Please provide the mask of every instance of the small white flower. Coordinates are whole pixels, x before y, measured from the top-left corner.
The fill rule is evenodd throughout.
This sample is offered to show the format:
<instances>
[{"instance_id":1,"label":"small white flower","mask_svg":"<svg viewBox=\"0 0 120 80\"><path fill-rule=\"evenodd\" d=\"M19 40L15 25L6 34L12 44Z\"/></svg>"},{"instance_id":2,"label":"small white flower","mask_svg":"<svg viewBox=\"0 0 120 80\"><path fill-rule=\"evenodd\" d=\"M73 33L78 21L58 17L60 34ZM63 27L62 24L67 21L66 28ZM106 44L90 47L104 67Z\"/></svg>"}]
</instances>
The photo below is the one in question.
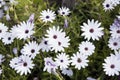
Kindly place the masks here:
<instances>
[{"instance_id":1,"label":"small white flower","mask_svg":"<svg viewBox=\"0 0 120 80\"><path fill-rule=\"evenodd\" d=\"M13 48L13 53L16 54L18 53L18 49L16 48L17 47Z\"/></svg>"},{"instance_id":2,"label":"small white flower","mask_svg":"<svg viewBox=\"0 0 120 80\"><path fill-rule=\"evenodd\" d=\"M59 65L61 70L65 68L68 68L70 62L69 57L69 56L64 53L60 53L62 54L58 54L57 57L56 59L55 57L55 61L58 65L58 67Z\"/></svg>"},{"instance_id":3,"label":"small white flower","mask_svg":"<svg viewBox=\"0 0 120 80\"><path fill-rule=\"evenodd\" d=\"M63 16L67 16L71 13L70 12L69 8L64 7L60 7L62 8L59 8L58 13Z\"/></svg>"},{"instance_id":4,"label":"small white flower","mask_svg":"<svg viewBox=\"0 0 120 80\"><path fill-rule=\"evenodd\" d=\"M112 38L120 38L120 27L113 24L113 25L110 26L110 31Z\"/></svg>"},{"instance_id":5,"label":"small white flower","mask_svg":"<svg viewBox=\"0 0 120 80\"><path fill-rule=\"evenodd\" d=\"M86 63L90 62L87 60L87 56L83 55L82 54L77 52L78 53L74 54L73 55L71 58L71 63L72 61L71 65L75 65L75 69L76 67L79 71L81 68L84 68L89 65Z\"/></svg>"},{"instance_id":6,"label":"small white flower","mask_svg":"<svg viewBox=\"0 0 120 80\"><path fill-rule=\"evenodd\" d=\"M73 74L73 73L72 69L68 68L64 69L62 69L62 74L69 76L72 76Z\"/></svg>"},{"instance_id":7,"label":"small white flower","mask_svg":"<svg viewBox=\"0 0 120 80\"><path fill-rule=\"evenodd\" d=\"M50 49L51 51L51 49L50 45L49 45L47 40L43 37L43 38L40 44L39 45L40 49L44 52L46 51L47 53Z\"/></svg>"},{"instance_id":8,"label":"small white flower","mask_svg":"<svg viewBox=\"0 0 120 80\"><path fill-rule=\"evenodd\" d=\"M99 21L94 21L94 19L90 20L92 21L88 20L88 23L87 24L85 23L84 22L82 27L81 25L81 30L83 31L82 36L86 37L85 38L85 39L90 40L90 39L95 40L100 40L98 39L104 35L102 34L104 34L102 30L105 28L100 27L101 25L102 24L97 22Z\"/></svg>"},{"instance_id":9,"label":"small white flower","mask_svg":"<svg viewBox=\"0 0 120 80\"><path fill-rule=\"evenodd\" d=\"M53 20L55 20L56 15L54 11L47 9L48 10L44 10L39 14L41 14L40 19L44 22L53 22Z\"/></svg>"},{"instance_id":10,"label":"small white flower","mask_svg":"<svg viewBox=\"0 0 120 80\"><path fill-rule=\"evenodd\" d=\"M6 4L4 0L0 0L0 8Z\"/></svg>"},{"instance_id":11,"label":"small white flower","mask_svg":"<svg viewBox=\"0 0 120 80\"><path fill-rule=\"evenodd\" d=\"M46 71L50 73L56 73L56 69L58 68L57 63L53 61L51 57L46 57L48 58L44 58L44 62L46 62L44 64L45 66L43 70L44 71Z\"/></svg>"},{"instance_id":12,"label":"small white flower","mask_svg":"<svg viewBox=\"0 0 120 80\"><path fill-rule=\"evenodd\" d=\"M103 62L103 67L106 75L110 76L119 75L120 67L120 58L119 60L116 56L112 56L112 55L108 57L104 60L105 62L104 64Z\"/></svg>"},{"instance_id":13,"label":"small white flower","mask_svg":"<svg viewBox=\"0 0 120 80\"><path fill-rule=\"evenodd\" d=\"M58 27L53 26L53 28L49 28L49 30L47 30L47 34L44 36L48 37L45 39L47 40L49 45L51 45L49 46L53 48L51 49L52 51L55 50L55 52L62 51L64 51L64 48L66 48L71 44L69 42L70 40L68 36L67 37L64 31L63 33L63 30Z\"/></svg>"},{"instance_id":14,"label":"small white flower","mask_svg":"<svg viewBox=\"0 0 120 80\"><path fill-rule=\"evenodd\" d=\"M31 73L30 69L33 69L34 64L33 63L33 62L29 56L23 55L22 56L13 58L10 62L10 66L18 72L16 73L20 73L20 75L24 75L23 74L27 75L27 73Z\"/></svg>"},{"instance_id":15,"label":"small white flower","mask_svg":"<svg viewBox=\"0 0 120 80\"><path fill-rule=\"evenodd\" d=\"M39 54L39 49L40 51L39 46L36 42L32 41L32 42L27 43L29 44L25 44L25 47L24 45L21 51L22 54L30 56L31 58L35 58L36 55Z\"/></svg>"},{"instance_id":16,"label":"small white flower","mask_svg":"<svg viewBox=\"0 0 120 80\"><path fill-rule=\"evenodd\" d=\"M94 54L95 46L93 45L94 44L88 41L84 41L80 44L79 45L79 49L80 53L84 54L84 55L88 56L92 55L93 52Z\"/></svg>"},{"instance_id":17,"label":"small white flower","mask_svg":"<svg viewBox=\"0 0 120 80\"><path fill-rule=\"evenodd\" d=\"M10 44L14 41L14 35L13 37L12 33L6 32L4 37L3 37L2 41L5 45Z\"/></svg>"},{"instance_id":18,"label":"small white flower","mask_svg":"<svg viewBox=\"0 0 120 80\"><path fill-rule=\"evenodd\" d=\"M109 11L114 9L114 5L112 4L111 0L105 0L103 4L104 10L107 11L108 10Z\"/></svg>"},{"instance_id":19,"label":"small white flower","mask_svg":"<svg viewBox=\"0 0 120 80\"><path fill-rule=\"evenodd\" d=\"M34 24L29 22L23 22L21 23L19 24L21 25L14 26L11 30L11 31L13 34L13 36L14 34L16 38L17 37L19 39L24 39L31 38L29 37L35 33L33 29L34 29Z\"/></svg>"},{"instance_id":20,"label":"small white flower","mask_svg":"<svg viewBox=\"0 0 120 80\"><path fill-rule=\"evenodd\" d=\"M108 42L109 49L110 47L111 49L112 50L118 50L120 47L120 38L110 38Z\"/></svg>"},{"instance_id":21,"label":"small white flower","mask_svg":"<svg viewBox=\"0 0 120 80\"><path fill-rule=\"evenodd\" d=\"M5 35L8 30L8 27L6 26L2 23L0 23L0 39L6 36L7 35Z\"/></svg>"}]
</instances>

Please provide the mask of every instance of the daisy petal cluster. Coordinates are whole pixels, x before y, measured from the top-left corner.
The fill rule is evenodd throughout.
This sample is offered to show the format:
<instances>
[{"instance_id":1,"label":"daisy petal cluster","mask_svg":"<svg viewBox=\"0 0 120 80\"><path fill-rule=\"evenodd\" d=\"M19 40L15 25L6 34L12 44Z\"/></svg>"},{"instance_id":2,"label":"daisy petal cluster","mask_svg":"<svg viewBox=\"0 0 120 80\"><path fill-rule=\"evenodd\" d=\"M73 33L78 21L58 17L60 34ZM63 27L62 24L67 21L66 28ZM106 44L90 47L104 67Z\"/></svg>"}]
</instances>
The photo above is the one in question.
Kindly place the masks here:
<instances>
[{"instance_id":1,"label":"daisy petal cluster","mask_svg":"<svg viewBox=\"0 0 120 80\"><path fill-rule=\"evenodd\" d=\"M51 29L50 27L48 31L47 29L47 34L44 36L48 37L45 39L47 40L49 45L50 45L51 49L51 51L55 50L53 51L57 52L60 51L58 52L64 51L64 48L66 48L71 44L69 42L70 40L68 36L67 37L64 31L63 33L63 30L58 27L60 26L56 27L54 25Z\"/></svg>"},{"instance_id":2,"label":"daisy petal cluster","mask_svg":"<svg viewBox=\"0 0 120 80\"><path fill-rule=\"evenodd\" d=\"M103 3L104 10L107 11L115 9L113 8L116 7L119 3L120 5L120 0L105 0Z\"/></svg>"},{"instance_id":3,"label":"daisy petal cluster","mask_svg":"<svg viewBox=\"0 0 120 80\"><path fill-rule=\"evenodd\" d=\"M11 32L17 39L22 39L27 40L25 39L31 38L29 37L35 33L33 29L34 29L34 23L28 22L24 22L24 21L19 24L20 25L14 26L12 27Z\"/></svg>"},{"instance_id":4,"label":"daisy petal cluster","mask_svg":"<svg viewBox=\"0 0 120 80\"><path fill-rule=\"evenodd\" d=\"M104 34L103 31L104 28L100 27L101 25L102 24L97 21L94 21L94 19L90 20L92 21L88 20L88 23L83 23L83 26L81 26L81 30L84 32L80 35L83 36L85 36L83 37L89 41L90 39L95 40L99 40L99 37L100 39L103 35Z\"/></svg>"},{"instance_id":5,"label":"daisy petal cluster","mask_svg":"<svg viewBox=\"0 0 120 80\"><path fill-rule=\"evenodd\" d=\"M59 8L58 13L63 16L67 16L71 13L70 12L69 8L64 7L60 7L62 8Z\"/></svg>"},{"instance_id":6,"label":"daisy petal cluster","mask_svg":"<svg viewBox=\"0 0 120 80\"><path fill-rule=\"evenodd\" d=\"M44 22L51 22L52 23L54 19L55 21L56 16L55 12L49 9L45 10L44 10L39 14L41 14L40 19Z\"/></svg>"},{"instance_id":7,"label":"daisy petal cluster","mask_svg":"<svg viewBox=\"0 0 120 80\"><path fill-rule=\"evenodd\" d=\"M120 63L119 65L120 61L120 57L119 59L116 55L112 55L108 57L104 60L105 62L104 64L103 62L103 67L106 75L111 76L119 75L120 69Z\"/></svg>"},{"instance_id":8,"label":"daisy petal cluster","mask_svg":"<svg viewBox=\"0 0 120 80\"><path fill-rule=\"evenodd\" d=\"M29 42L27 45L26 43L24 47L23 45L23 49L22 47L21 52L23 55L27 55L31 57L31 58L35 58L36 55L39 54L39 49L40 51L39 46L35 41L31 41L33 42Z\"/></svg>"},{"instance_id":9,"label":"daisy petal cluster","mask_svg":"<svg viewBox=\"0 0 120 80\"><path fill-rule=\"evenodd\" d=\"M60 53L62 54L58 54L57 57L56 59L55 57L55 61L58 65L58 67L59 65L61 70L64 69L68 68L70 62L69 57L69 56L64 53Z\"/></svg>"},{"instance_id":10,"label":"daisy petal cluster","mask_svg":"<svg viewBox=\"0 0 120 80\"><path fill-rule=\"evenodd\" d=\"M76 67L79 71L81 68L86 68L84 67L88 66L88 64L89 60L87 60L87 56L84 55L78 52L75 54L74 53L72 57L71 55L71 65L75 66L75 69Z\"/></svg>"},{"instance_id":11,"label":"daisy petal cluster","mask_svg":"<svg viewBox=\"0 0 120 80\"><path fill-rule=\"evenodd\" d=\"M84 54L84 55L88 56L92 55L93 52L94 54L95 46L93 45L94 44L88 41L83 41L83 43L82 41L80 45L79 43L79 49L80 53Z\"/></svg>"},{"instance_id":12,"label":"daisy petal cluster","mask_svg":"<svg viewBox=\"0 0 120 80\"><path fill-rule=\"evenodd\" d=\"M33 62L30 57L25 55L21 55L21 56L13 58L10 62L10 64L9 64L11 68L12 68L18 72L16 73L20 73L20 75L24 75L22 74L28 75L26 74L31 73L30 69L33 69L34 65Z\"/></svg>"}]
</instances>

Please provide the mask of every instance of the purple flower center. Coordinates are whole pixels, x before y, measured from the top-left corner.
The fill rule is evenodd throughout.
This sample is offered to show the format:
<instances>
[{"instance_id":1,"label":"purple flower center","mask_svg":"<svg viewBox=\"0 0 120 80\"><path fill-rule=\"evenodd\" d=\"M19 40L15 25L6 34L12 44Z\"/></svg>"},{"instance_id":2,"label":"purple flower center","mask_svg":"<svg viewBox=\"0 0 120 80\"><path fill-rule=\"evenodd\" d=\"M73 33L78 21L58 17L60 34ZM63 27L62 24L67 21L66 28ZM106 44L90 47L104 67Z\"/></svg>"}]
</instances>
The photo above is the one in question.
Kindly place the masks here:
<instances>
[{"instance_id":1,"label":"purple flower center","mask_svg":"<svg viewBox=\"0 0 120 80\"><path fill-rule=\"evenodd\" d=\"M11 37L8 37L8 40L11 40Z\"/></svg>"},{"instance_id":2,"label":"purple flower center","mask_svg":"<svg viewBox=\"0 0 120 80\"><path fill-rule=\"evenodd\" d=\"M27 65L27 63L25 61L23 65L25 68Z\"/></svg>"},{"instance_id":3,"label":"purple flower center","mask_svg":"<svg viewBox=\"0 0 120 80\"><path fill-rule=\"evenodd\" d=\"M111 5L107 4L106 3L106 7L109 7Z\"/></svg>"},{"instance_id":4,"label":"purple flower center","mask_svg":"<svg viewBox=\"0 0 120 80\"><path fill-rule=\"evenodd\" d=\"M2 33L2 30L0 30L0 33Z\"/></svg>"},{"instance_id":5,"label":"purple flower center","mask_svg":"<svg viewBox=\"0 0 120 80\"><path fill-rule=\"evenodd\" d=\"M65 14L65 12L62 12L62 14Z\"/></svg>"},{"instance_id":6,"label":"purple flower center","mask_svg":"<svg viewBox=\"0 0 120 80\"><path fill-rule=\"evenodd\" d=\"M117 30L117 33L120 33L120 30Z\"/></svg>"},{"instance_id":7,"label":"purple flower center","mask_svg":"<svg viewBox=\"0 0 120 80\"><path fill-rule=\"evenodd\" d=\"M92 33L94 32L94 29L90 29L89 32Z\"/></svg>"},{"instance_id":8,"label":"purple flower center","mask_svg":"<svg viewBox=\"0 0 120 80\"><path fill-rule=\"evenodd\" d=\"M86 50L84 51L88 51L88 48L87 47L83 48Z\"/></svg>"},{"instance_id":9,"label":"purple flower center","mask_svg":"<svg viewBox=\"0 0 120 80\"><path fill-rule=\"evenodd\" d=\"M53 38L56 39L57 39L57 35L54 35Z\"/></svg>"},{"instance_id":10,"label":"purple flower center","mask_svg":"<svg viewBox=\"0 0 120 80\"><path fill-rule=\"evenodd\" d=\"M60 62L63 62L63 60L60 60Z\"/></svg>"},{"instance_id":11,"label":"purple flower center","mask_svg":"<svg viewBox=\"0 0 120 80\"><path fill-rule=\"evenodd\" d=\"M61 44L61 42L58 42L59 47Z\"/></svg>"},{"instance_id":12,"label":"purple flower center","mask_svg":"<svg viewBox=\"0 0 120 80\"><path fill-rule=\"evenodd\" d=\"M117 42L114 42L113 45L116 46L118 45Z\"/></svg>"},{"instance_id":13,"label":"purple flower center","mask_svg":"<svg viewBox=\"0 0 120 80\"><path fill-rule=\"evenodd\" d=\"M29 34L29 30L25 30L26 35L28 32Z\"/></svg>"},{"instance_id":14,"label":"purple flower center","mask_svg":"<svg viewBox=\"0 0 120 80\"><path fill-rule=\"evenodd\" d=\"M36 51L33 49L31 49L31 53L34 53Z\"/></svg>"},{"instance_id":15,"label":"purple flower center","mask_svg":"<svg viewBox=\"0 0 120 80\"><path fill-rule=\"evenodd\" d=\"M46 19L49 19L49 16L46 16Z\"/></svg>"},{"instance_id":16,"label":"purple flower center","mask_svg":"<svg viewBox=\"0 0 120 80\"><path fill-rule=\"evenodd\" d=\"M114 67L115 69L115 65L112 64L110 67L113 69Z\"/></svg>"},{"instance_id":17,"label":"purple flower center","mask_svg":"<svg viewBox=\"0 0 120 80\"><path fill-rule=\"evenodd\" d=\"M81 63L82 61L79 57L77 60L78 63Z\"/></svg>"},{"instance_id":18,"label":"purple flower center","mask_svg":"<svg viewBox=\"0 0 120 80\"><path fill-rule=\"evenodd\" d=\"M47 41L44 41L44 44L47 45Z\"/></svg>"}]
</instances>

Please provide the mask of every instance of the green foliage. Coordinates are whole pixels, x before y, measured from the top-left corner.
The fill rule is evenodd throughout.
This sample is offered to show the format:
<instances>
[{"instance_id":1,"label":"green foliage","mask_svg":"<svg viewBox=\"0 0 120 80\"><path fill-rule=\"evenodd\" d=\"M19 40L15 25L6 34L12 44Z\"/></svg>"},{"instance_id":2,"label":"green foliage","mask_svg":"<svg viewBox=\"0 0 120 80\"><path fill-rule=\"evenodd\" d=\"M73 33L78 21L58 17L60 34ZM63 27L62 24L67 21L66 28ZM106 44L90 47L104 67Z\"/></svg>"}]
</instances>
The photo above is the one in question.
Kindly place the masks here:
<instances>
[{"instance_id":1,"label":"green foliage","mask_svg":"<svg viewBox=\"0 0 120 80\"><path fill-rule=\"evenodd\" d=\"M74 72L73 76L71 77L63 76L64 80L87 80L85 79L89 76L96 78L98 80L117 80L118 78L117 76L113 77L109 77L104 74L102 66L103 60L109 55L113 52L108 48L107 44L109 37L110 33L109 32L109 27L113 22L113 21L120 11L120 6L116 7L113 11L109 11L105 12L102 5L103 0L76 0L76 4L72 10L70 16L66 17L69 23L68 26L69 24L68 28L64 28L64 18L60 16L57 16L56 21L55 19L54 23L48 23L46 24L42 22L39 18L40 14L41 11L48 8L48 5L50 9L57 11L60 6L55 5L49 6L49 4L47 1L41 0L18 0L18 4L15 6L11 6L9 13L11 17L11 21L7 21L6 22L5 17L1 20L0 21L1 22L5 23L8 27L12 27L12 26L17 24L23 21L26 21L33 12L35 15L35 32L37 32L33 35L35 36L37 41L40 42L42 37L43 37L46 32L45 31L49 28L47 27L51 27L54 25L64 29L64 30L70 38L71 39L69 48L67 48L66 47L65 52L71 56L72 54L77 52L78 51L78 47L81 42L84 41L83 37L80 36L81 34L80 26L89 19L94 19L100 21L105 29L104 30L105 33L102 39L99 40L101 41L92 41L95 45L96 49L94 54L93 55L89 57L89 66L84 69L79 70L72 68ZM51 74L48 73L43 71L44 66L43 63L43 55L46 57L51 56L55 56L55 54L51 52L47 53L45 53L39 52L42 54L40 54L36 57L34 61L35 65L34 70L33 68L32 73L26 76L21 76L9 67L9 61L16 56L20 56L18 55L13 54L12 49L15 47L17 47L20 55L20 50L24 44L23 41L24 40L15 40L13 44L9 45L4 45L0 40L0 53L4 55L6 55L5 61L2 66L3 72L0 78L0 80L33 80L34 76L35 77L39 78L39 80L60 80L61 74L58 74L58 76Z\"/></svg>"}]
</instances>

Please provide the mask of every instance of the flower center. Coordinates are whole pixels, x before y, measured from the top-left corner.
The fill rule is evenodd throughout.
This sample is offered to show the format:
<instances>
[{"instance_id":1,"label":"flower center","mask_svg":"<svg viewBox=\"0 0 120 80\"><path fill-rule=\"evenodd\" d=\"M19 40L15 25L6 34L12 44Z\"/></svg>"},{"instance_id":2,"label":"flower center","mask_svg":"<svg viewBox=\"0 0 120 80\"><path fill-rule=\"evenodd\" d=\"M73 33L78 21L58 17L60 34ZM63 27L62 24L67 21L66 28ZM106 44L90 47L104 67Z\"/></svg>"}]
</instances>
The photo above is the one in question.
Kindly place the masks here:
<instances>
[{"instance_id":1,"label":"flower center","mask_svg":"<svg viewBox=\"0 0 120 80\"><path fill-rule=\"evenodd\" d=\"M62 12L62 14L65 14L65 12Z\"/></svg>"},{"instance_id":2,"label":"flower center","mask_svg":"<svg viewBox=\"0 0 120 80\"><path fill-rule=\"evenodd\" d=\"M2 30L0 30L0 33L2 33Z\"/></svg>"},{"instance_id":3,"label":"flower center","mask_svg":"<svg viewBox=\"0 0 120 80\"><path fill-rule=\"evenodd\" d=\"M60 62L63 62L63 60L60 60Z\"/></svg>"},{"instance_id":4,"label":"flower center","mask_svg":"<svg viewBox=\"0 0 120 80\"><path fill-rule=\"evenodd\" d=\"M27 65L27 63L25 61L23 65L25 68Z\"/></svg>"},{"instance_id":5,"label":"flower center","mask_svg":"<svg viewBox=\"0 0 120 80\"><path fill-rule=\"evenodd\" d=\"M109 7L111 5L107 4L106 3L106 7Z\"/></svg>"},{"instance_id":6,"label":"flower center","mask_svg":"<svg viewBox=\"0 0 120 80\"><path fill-rule=\"evenodd\" d=\"M116 46L118 45L117 42L114 42L113 45Z\"/></svg>"},{"instance_id":7,"label":"flower center","mask_svg":"<svg viewBox=\"0 0 120 80\"><path fill-rule=\"evenodd\" d=\"M89 32L92 33L94 32L94 29L90 29Z\"/></svg>"},{"instance_id":8,"label":"flower center","mask_svg":"<svg viewBox=\"0 0 120 80\"><path fill-rule=\"evenodd\" d=\"M11 37L8 37L8 40L11 40Z\"/></svg>"},{"instance_id":9,"label":"flower center","mask_svg":"<svg viewBox=\"0 0 120 80\"><path fill-rule=\"evenodd\" d=\"M57 39L57 35L54 35L53 38L56 39Z\"/></svg>"},{"instance_id":10,"label":"flower center","mask_svg":"<svg viewBox=\"0 0 120 80\"><path fill-rule=\"evenodd\" d=\"M29 34L29 30L25 30L26 35L28 32Z\"/></svg>"},{"instance_id":11,"label":"flower center","mask_svg":"<svg viewBox=\"0 0 120 80\"><path fill-rule=\"evenodd\" d=\"M88 48L87 47L83 48L86 50L84 51L88 51Z\"/></svg>"},{"instance_id":12,"label":"flower center","mask_svg":"<svg viewBox=\"0 0 120 80\"><path fill-rule=\"evenodd\" d=\"M46 16L46 19L49 19L49 16Z\"/></svg>"},{"instance_id":13,"label":"flower center","mask_svg":"<svg viewBox=\"0 0 120 80\"><path fill-rule=\"evenodd\" d=\"M58 42L59 47L61 44L61 42Z\"/></svg>"},{"instance_id":14,"label":"flower center","mask_svg":"<svg viewBox=\"0 0 120 80\"><path fill-rule=\"evenodd\" d=\"M32 48L31 53L34 53L36 51L33 49Z\"/></svg>"},{"instance_id":15,"label":"flower center","mask_svg":"<svg viewBox=\"0 0 120 80\"><path fill-rule=\"evenodd\" d=\"M44 44L47 45L47 41L44 41Z\"/></svg>"},{"instance_id":16,"label":"flower center","mask_svg":"<svg viewBox=\"0 0 120 80\"><path fill-rule=\"evenodd\" d=\"M79 57L77 60L78 63L81 63L82 61Z\"/></svg>"},{"instance_id":17,"label":"flower center","mask_svg":"<svg viewBox=\"0 0 120 80\"><path fill-rule=\"evenodd\" d=\"M120 30L117 30L117 33L120 33Z\"/></svg>"},{"instance_id":18,"label":"flower center","mask_svg":"<svg viewBox=\"0 0 120 80\"><path fill-rule=\"evenodd\" d=\"M112 64L110 67L113 69L114 67L115 69L115 65Z\"/></svg>"}]
</instances>

